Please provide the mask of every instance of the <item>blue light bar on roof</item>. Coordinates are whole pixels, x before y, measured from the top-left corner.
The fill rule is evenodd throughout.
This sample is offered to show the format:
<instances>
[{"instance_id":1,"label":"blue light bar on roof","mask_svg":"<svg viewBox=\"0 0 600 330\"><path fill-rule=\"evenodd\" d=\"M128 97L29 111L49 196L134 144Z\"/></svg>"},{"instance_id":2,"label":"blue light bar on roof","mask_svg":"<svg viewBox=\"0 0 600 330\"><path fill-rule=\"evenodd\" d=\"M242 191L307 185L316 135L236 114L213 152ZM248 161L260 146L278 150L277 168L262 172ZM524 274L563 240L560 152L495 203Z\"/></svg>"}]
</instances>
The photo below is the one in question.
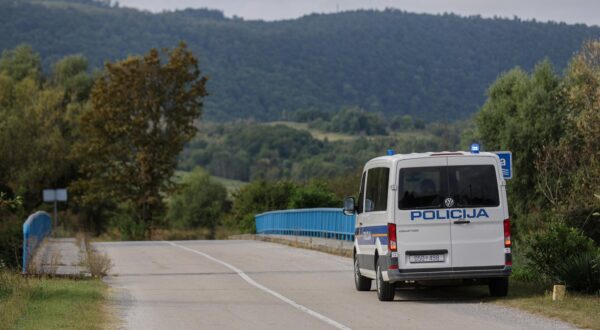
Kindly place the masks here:
<instances>
[{"instance_id":1,"label":"blue light bar on roof","mask_svg":"<svg viewBox=\"0 0 600 330\"><path fill-rule=\"evenodd\" d=\"M471 152L471 153L478 154L480 151L480 145L477 143L473 143L470 148Z\"/></svg>"}]
</instances>

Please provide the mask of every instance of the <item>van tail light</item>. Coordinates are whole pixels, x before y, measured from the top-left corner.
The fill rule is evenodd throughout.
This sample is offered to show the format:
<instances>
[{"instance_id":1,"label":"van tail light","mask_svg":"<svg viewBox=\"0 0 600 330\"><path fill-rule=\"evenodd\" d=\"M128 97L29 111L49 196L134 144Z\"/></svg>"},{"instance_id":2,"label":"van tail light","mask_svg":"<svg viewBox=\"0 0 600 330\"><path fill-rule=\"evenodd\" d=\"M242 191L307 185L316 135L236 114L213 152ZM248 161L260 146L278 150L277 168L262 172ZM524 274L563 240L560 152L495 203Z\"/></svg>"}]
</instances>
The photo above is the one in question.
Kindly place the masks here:
<instances>
[{"instance_id":1,"label":"van tail light","mask_svg":"<svg viewBox=\"0 0 600 330\"><path fill-rule=\"evenodd\" d=\"M504 222L504 242L505 248L510 248L511 246L511 236L510 225L510 221L509 219L505 219Z\"/></svg>"},{"instance_id":2,"label":"van tail light","mask_svg":"<svg viewBox=\"0 0 600 330\"><path fill-rule=\"evenodd\" d=\"M511 240L510 219L505 219L503 223L504 230L505 262L505 266L512 266L512 253L511 249L512 245Z\"/></svg>"},{"instance_id":3,"label":"van tail light","mask_svg":"<svg viewBox=\"0 0 600 330\"><path fill-rule=\"evenodd\" d=\"M393 223L388 223L388 247L389 251L394 252L398 251L397 250L397 238L396 225Z\"/></svg>"}]
</instances>

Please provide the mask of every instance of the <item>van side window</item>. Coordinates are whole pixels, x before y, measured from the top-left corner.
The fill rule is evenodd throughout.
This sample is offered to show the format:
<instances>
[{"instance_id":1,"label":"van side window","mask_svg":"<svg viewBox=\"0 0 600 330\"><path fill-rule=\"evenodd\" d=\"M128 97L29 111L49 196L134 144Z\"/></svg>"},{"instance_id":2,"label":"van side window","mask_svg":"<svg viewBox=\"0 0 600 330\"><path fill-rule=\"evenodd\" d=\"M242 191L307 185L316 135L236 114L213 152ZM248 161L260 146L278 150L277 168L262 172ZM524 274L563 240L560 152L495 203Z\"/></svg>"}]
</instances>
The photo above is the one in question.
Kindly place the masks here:
<instances>
[{"instance_id":1,"label":"van side window","mask_svg":"<svg viewBox=\"0 0 600 330\"><path fill-rule=\"evenodd\" d=\"M368 172L365 199L365 212L378 211L385 211L387 208L387 202L389 182L389 168L375 168L368 170Z\"/></svg>"},{"instance_id":2,"label":"van side window","mask_svg":"<svg viewBox=\"0 0 600 330\"><path fill-rule=\"evenodd\" d=\"M357 203L358 203L357 212L358 214L363 213L364 209L364 194L365 186L366 172L363 172L361 180L360 189L360 190Z\"/></svg>"},{"instance_id":3,"label":"van side window","mask_svg":"<svg viewBox=\"0 0 600 330\"><path fill-rule=\"evenodd\" d=\"M443 197L446 190L446 169L443 167L420 167L416 168L404 168L400 170L399 185L399 192L398 196L400 209L431 208L438 208L442 206Z\"/></svg>"}]
</instances>

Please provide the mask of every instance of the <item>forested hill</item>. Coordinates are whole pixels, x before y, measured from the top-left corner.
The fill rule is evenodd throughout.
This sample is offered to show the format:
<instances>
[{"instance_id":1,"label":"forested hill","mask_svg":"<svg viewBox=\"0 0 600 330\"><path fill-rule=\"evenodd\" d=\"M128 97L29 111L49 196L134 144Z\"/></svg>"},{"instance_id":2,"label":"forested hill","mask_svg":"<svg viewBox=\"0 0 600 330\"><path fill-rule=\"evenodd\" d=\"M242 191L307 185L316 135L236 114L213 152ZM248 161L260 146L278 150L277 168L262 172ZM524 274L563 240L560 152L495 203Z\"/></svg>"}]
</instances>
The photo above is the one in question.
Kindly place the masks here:
<instances>
[{"instance_id":1,"label":"forested hill","mask_svg":"<svg viewBox=\"0 0 600 330\"><path fill-rule=\"evenodd\" d=\"M467 117L483 103L486 89L500 73L517 65L530 69L537 62L547 56L561 71L583 40L600 37L600 28L577 25L445 15L413 14L395 10L342 12L338 14L310 15L294 20L267 22L225 18L220 12L204 10L189 10L156 14L123 8L116 8L92 3L88 0L68 1L35 1L0 0L0 50L10 49L21 43L28 43L41 54L47 68L59 58L69 54L83 53L94 67L100 67L104 61L124 58L129 54L143 54L153 47L172 47L184 39L201 59L201 66L211 78L208 86L211 94L206 101L205 116L211 119L255 118L259 120L274 120L296 110L313 108L328 111L337 111L343 106L358 106L370 111L378 111L387 114L407 114L427 120L452 120Z\"/></svg>"}]
</instances>

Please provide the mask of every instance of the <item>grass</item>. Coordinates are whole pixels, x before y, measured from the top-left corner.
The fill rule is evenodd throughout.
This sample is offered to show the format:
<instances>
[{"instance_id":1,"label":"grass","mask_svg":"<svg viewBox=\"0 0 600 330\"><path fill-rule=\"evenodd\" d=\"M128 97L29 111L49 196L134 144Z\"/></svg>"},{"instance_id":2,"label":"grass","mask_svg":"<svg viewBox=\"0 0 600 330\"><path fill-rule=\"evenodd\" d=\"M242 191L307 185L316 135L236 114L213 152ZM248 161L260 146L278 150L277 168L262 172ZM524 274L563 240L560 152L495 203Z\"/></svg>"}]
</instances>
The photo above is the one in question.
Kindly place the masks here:
<instances>
[{"instance_id":1,"label":"grass","mask_svg":"<svg viewBox=\"0 0 600 330\"><path fill-rule=\"evenodd\" d=\"M328 132L313 128L310 128L308 123L303 123L283 121L266 122L265 125L271 126L278 125L282 125L299 130L309 131L313 138L323 141L326 139L331 142L340 141L351 141L363 137L372 140L383 138L391 138L408 140L415 139L429 139L436 138L433 134L426 130L414 130L402 132L392 132L388 135L374 135L370 136L356 135L332 132Z\"/></svg>"},{"instance_id":2,"label":"grass","mask_svg":"<svg viewBox=\"0 0 600 330\"><path fill-rule=\"evenodd\" d=\"M548 317L559 319L573 324L581 328L594 329L600 330L600 296L569 292L563 301L552 301L552 294L551 290L534 284L515 281L511 281L508 297L503 299L493 299L492 301L501 305L512 307Z\"/></svg>"},{"instance_id":3,"label":"grass","mask_svg":"<svg viewBox=\"0 0 600 330\"><path fill-rule=\"evenodd\" d=\"M303 123L283 121L276 121L267 123L265 124L267 125L273 126L278 125L282 125L299 130L304 130L309 132L312 136L314 138L322 141L326 139L333 142L336 141L348 141L356 139L361 136L356 135L342 134L344 133L327 132L316 129L310 128L308 127L308 123Z\"/></svg>"},{"instance_id":4,"label":"grass","mask_svg":"<svg viewBox=\"0 0 600 330\"><path fill-rule=\"evenodd\" d=\"M107 285L100 280L81 280L50 278L25 278L20 275L0 270L0 329L99 329L108 328L112 320L107 308Z\"/></svg>"}]
</instances>

